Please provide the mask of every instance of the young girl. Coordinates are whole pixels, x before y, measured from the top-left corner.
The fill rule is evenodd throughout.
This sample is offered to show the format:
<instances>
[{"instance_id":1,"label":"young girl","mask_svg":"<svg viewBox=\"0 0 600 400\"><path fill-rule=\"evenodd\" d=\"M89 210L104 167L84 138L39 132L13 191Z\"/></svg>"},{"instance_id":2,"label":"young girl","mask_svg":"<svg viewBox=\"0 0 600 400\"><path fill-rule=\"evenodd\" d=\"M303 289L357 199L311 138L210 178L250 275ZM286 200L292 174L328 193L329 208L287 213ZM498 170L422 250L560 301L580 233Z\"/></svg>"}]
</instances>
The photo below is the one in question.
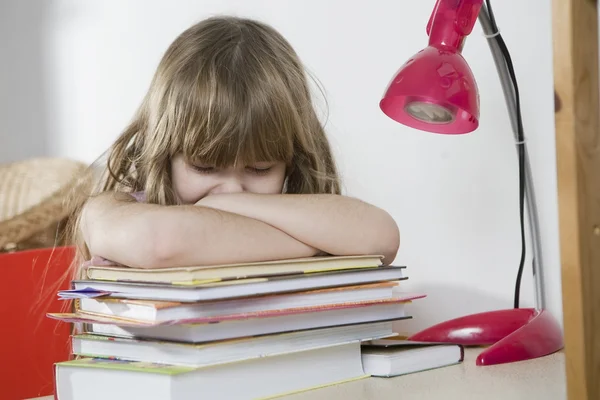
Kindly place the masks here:
<instances>
[{"instance_id":1,"label":"young girl","mask_svg":"<svg viewBox=\"0 0 600 400\"><path fill-rule=\"evenodd\" d=\"M82 257L108 260L131 267L154 268L258 261L329 254L336 255L382 254L386 264L393 261L399 246L399 229L388 213L364 202L340 194L340 183L328 141L312 105L304 70L298 57L288 42L270 26L253 20L231 17L215 17L203 21L189 28L174 41L163 56L147 94L130 124L110 149L105 178L99 194L90 198L83 207L77 230L85 241Z\"/></svg>"}]
</instances>

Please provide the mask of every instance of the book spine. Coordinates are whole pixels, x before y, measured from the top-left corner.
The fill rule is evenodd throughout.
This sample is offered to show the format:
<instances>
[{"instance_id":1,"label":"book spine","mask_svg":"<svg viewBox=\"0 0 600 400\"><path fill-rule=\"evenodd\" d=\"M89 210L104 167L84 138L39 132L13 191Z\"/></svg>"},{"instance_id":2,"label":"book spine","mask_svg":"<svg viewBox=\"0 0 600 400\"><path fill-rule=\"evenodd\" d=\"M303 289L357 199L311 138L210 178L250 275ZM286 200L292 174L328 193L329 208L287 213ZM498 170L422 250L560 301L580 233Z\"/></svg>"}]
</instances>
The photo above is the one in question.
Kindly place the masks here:
<instances>
[{"instance_id":1,"label":"book spine","mask_svg":"<svg viewBox=\"0 0 600 400\"><path fill-rule=\"evenodd\" d=\"M53 369L53 396L54 400L58 400L57 387L57 368L56 364L54 364Z\"/></svg>"}]
</instances>

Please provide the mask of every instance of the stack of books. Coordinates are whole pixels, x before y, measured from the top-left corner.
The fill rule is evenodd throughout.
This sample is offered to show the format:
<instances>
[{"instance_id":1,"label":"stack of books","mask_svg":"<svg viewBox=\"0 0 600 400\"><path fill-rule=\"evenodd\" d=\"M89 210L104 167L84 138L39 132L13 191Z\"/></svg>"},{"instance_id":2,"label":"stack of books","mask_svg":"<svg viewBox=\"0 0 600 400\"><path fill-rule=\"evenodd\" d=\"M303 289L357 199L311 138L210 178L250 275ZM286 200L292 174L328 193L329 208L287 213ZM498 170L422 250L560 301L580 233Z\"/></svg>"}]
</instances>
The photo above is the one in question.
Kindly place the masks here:
<instances>
[{"instance_id":1,"label":"stack of books","mask_svg":"<svg viewBox=\"0 0 600 400\"><path fill-rule=\"evenodd\" d=\"M413 300L425 296L403 293L398 284L406 278L404 266L381 266L381 256L350 256L346 257L317 257L267 262L189 268L145 269L99 266L88 267L85 280L72 281L72 289L59 292L60 298L74 300L73 312L47 314L52 318L76 325L72 339L73 360L55 364L55 395L58 400L84 399L196 399L200 397L231 400L274 397L366 377L361 358L361 343L394 336L393 322L411 317L405 306Z\"/></svg>"}]
</instances>

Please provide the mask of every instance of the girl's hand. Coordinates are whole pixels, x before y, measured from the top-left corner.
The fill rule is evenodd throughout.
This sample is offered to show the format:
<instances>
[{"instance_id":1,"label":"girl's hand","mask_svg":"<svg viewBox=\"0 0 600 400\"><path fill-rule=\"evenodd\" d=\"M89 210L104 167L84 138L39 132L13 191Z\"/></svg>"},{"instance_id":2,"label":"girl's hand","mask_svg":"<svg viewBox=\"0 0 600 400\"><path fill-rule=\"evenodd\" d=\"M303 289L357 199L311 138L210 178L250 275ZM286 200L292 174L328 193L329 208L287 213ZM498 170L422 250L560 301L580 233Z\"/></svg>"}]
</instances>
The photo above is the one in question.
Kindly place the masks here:
<instances>
[{"instance_id":1,"label":"girl's hand","mask_svg":"<svg viewBox=\"0 0 600 400\"><path fill-rule=\"evenodd\" d=\"M243 210L243 204L244 196L249 195L245 193L237 193L233 194L224 194L210 195L203 198L194 204L200 206L207 207L218 210L232 213L237 214L244 215Z\"/></svg>"}]
</instances>

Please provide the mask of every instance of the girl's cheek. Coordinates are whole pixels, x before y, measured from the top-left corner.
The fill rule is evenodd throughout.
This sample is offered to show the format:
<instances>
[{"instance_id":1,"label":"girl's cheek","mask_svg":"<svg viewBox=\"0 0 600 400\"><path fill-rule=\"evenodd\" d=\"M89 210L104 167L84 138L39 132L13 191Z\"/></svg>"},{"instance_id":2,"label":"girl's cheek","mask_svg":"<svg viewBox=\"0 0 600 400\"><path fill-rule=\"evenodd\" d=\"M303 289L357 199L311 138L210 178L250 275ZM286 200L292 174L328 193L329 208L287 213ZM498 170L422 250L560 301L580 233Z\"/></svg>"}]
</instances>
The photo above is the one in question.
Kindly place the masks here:
<instances>
[{"instance_id":1,"label":"girl's cheek","mask_svg":"<svg viewBox=\"0 0 600 400\"><path fill-rule=\"evenodd\" d=\"M251 178L246 185L247 191L252 193L267 194L281 194L285 178L283 174L281 176L273 174L273 176L265 177L261 177L259 176Z\"/></svg>"},{"instance_id":2,"label":"girl's cheek","mask_svg":"<svg viewBox=\"0 0 600 400\"><path fill-rule=\"evenodd\" d=\"M181 203L186 204L193 204L205 197L210 190L210 183L203 180L197 179L192 178L179 181L175 188L176 193Z\"/></svg>"}]
</instances>

